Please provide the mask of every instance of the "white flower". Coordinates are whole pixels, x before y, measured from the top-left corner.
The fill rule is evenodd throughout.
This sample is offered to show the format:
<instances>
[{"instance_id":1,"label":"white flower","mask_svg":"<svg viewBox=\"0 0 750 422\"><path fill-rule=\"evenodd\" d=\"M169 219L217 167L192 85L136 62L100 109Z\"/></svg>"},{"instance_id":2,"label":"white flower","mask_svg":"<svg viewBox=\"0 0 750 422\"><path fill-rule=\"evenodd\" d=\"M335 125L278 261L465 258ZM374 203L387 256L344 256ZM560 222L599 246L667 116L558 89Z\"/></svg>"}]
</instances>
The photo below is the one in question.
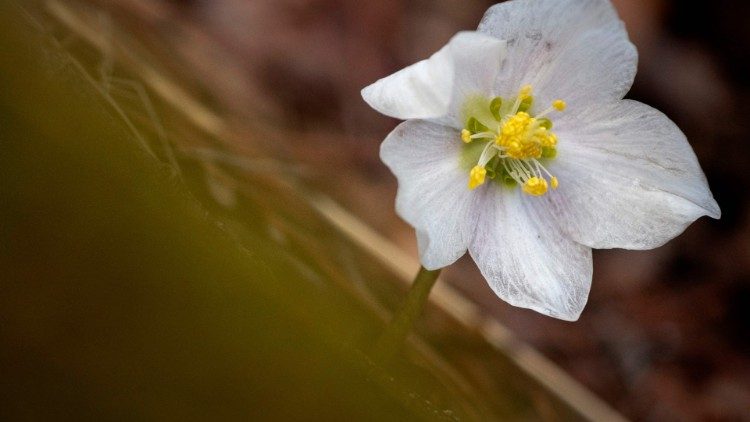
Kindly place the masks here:
<instances>
[{"instance_id":1,"label":"white flower","mask_svg":"<svg viewBox=\"0 0 750 422\"><path fill-rule=\"evenodd\" d=\"M386 115L406 120L385 139L380 156L398 178L397 212L416 229L421 262L429 270L449 265L468 251L497 295L512 305L529 308L560 319L577 320L586 302L592 278L591 248L649 249L662 245L704 214L719 219L720 213L693 152L679 128L663 114L644 104L622 99L633 83L638 55L609 0L515 0L490 7L476 32L461 32L431 58L408 67L362 90L363 97L373 108Z\"/></svg>"}]
</instances>

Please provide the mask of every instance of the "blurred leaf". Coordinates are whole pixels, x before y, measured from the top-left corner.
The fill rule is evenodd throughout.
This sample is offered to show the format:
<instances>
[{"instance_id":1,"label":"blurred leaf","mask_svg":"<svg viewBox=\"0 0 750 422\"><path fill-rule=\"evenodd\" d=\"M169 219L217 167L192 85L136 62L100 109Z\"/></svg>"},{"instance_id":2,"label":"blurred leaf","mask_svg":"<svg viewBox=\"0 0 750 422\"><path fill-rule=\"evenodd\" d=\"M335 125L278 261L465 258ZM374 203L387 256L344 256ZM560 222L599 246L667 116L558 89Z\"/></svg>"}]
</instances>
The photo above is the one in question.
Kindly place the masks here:
<instances>
[{"instance_id":1,"label":"blurred leaf","mask_svg":"<svg viewBox=\"0 0 750 422\"><path fill-rule=\"evenodd\" d=\"M144 122L133 124L108 94L19 5L0 3L0 257L0 373L0 419L148 419L413 420L417 419L478 420L524 417L550 411L569 416L576 414L526 377L478 337L442 315L428 313L439 320L440 332L426 330L445 356L411 346L392 368L373 366L366 354L400 296L389 272L328 225L304 200L305 196L268 173L232 178L236 185L211 179L219 174L232 174L238 166L209 163L181 155L177 169L168 149L142 135ZM446 363L452 355L456 368Z\"/></svg>"}]
</instances>

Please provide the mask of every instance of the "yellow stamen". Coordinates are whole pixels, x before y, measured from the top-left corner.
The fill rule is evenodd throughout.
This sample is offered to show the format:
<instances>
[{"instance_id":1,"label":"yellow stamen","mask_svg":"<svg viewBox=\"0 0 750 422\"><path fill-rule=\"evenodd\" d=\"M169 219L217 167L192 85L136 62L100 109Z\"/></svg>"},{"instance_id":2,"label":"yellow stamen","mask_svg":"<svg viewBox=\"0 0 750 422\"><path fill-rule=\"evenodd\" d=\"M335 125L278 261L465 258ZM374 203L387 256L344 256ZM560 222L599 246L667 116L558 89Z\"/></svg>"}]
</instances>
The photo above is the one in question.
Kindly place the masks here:
<instances>
[{"instance_id":1,"label":"yellow stamen","mask_svg":"<svg viewBox=\"0 0 750 422\"><path fill-rule=\"evenodd\" d=\"M545 116L554 111L564 111L568 105L561 98L553 101L550 108L540 113L534 113L533 106L532 85L525 85L519 90L512 107L505 107L501 97L486 101L484 106L490 110L491 118L483 111L487 124L481 124L473 117L469 118L467 125L461 132L461 138L464 143L483 147L480 154L479 149L469 146L464 149L466 155L471 155L470 162L476 163L475 167L471 168L468 183L469 190L473 190L485 184L487 177L498 180L503 184L515 186L517 183L525 194L539 197L559 187L559 181L545 167L543 162L554 159L557 154L558 137L552 131L553 125L551 120ZM491 123L493 117L496 124Z\"/></svg>"},{"instance_id":2,"label":"yellow stamen","mask_svg":"<svg viewBox=\"0 0 750 422\"><path fill-rule=\"evenodd\" d=\"M474 190L481 185L484 184L487 171L485 167L477 165L470 171L469 188L470 190Z\"/></svg>"},{"instance_id":3,"label":"yellow stamen","mask_svg":"<svg viewBox=\"0 0 750 422\"><path fill-rule=\"evenodd\" d=\"M526 85L521 88L521 89L519 93L519 99L522 101L530 97L531 97L533 89L531 85Z\"/></svg>"},{"instance_id":4,"label":"yellow stamen","mask_svg":"<svg viewBox=\"0 0 750 422\"><path fill-rule=\"evenodd\" d=\"M557 136L553 132L549 132L546 138L542 141L542 146L554 149L557 145L558 140Z\"/></svg>"},{"instance_id":5,"label":"yellow stamen","mask_svg":"<svg viewBox=\"0 0 750 422\"><path fill-rule=\"evenodd\" d=\"M527 112L520 112L515 115L507 119L500 129L500 132L496 138L496 144L504 148L506 154L510 157L523 160L532 158L537 159L542 156L542 148L554 148L557 143L557 139L556 135L544 127L539 125L538 120L532 117Z\"/></svg>"},{"instance_id":6,"label":"yellow stamen","mask_svg":"<svg viewBox=\"0 0 750 422\"><path fill-rule=\"evenodd\" d=\"M542 178L536 177L532 177L526 181L523 187L523 191L528 194L534 196L542 196L547 192L548 188L548 184L546 180Z\"/></svg>"}]
</instances>

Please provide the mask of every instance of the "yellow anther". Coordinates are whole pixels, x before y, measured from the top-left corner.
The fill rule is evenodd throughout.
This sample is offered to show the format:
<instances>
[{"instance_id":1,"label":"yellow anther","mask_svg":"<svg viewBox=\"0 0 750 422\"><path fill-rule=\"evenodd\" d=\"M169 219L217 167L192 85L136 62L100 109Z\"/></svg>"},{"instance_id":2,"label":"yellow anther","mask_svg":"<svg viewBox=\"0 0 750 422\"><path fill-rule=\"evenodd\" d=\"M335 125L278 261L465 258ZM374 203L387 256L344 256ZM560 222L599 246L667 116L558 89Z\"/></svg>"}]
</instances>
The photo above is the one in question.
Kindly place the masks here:
<instances>
[{"instance_id":1,"label":"yellow anther","mask_svg":"<svg viewBox=\"0 0 750 422\"><path fill-rule=\"evenodd\" d=\"M534 196L542 196L547 192L548 188L548 184L546 180L542 178L536 177L532 177L525 182L523 187L523 191L528 194Z\"/></svg>"},{"instance_id":2,"label":"yellow anther","mask_svg":"<svg viewBox=\"0 0 750 422\"><path fill-rule=\"evenodd\" d=\"M530 97L531 97L533 89L531 85L526 85L521 88L521 89L519 93L519 99L522 101Z\"/></svg>"},{"instance_id":3,"label":"yellow anther","mask_svg":"<svg viewBox=\"0 0 750 422\"><path fill-rule=\"evenodd\" d=\"M512 107L505 107L501 98L497 97L490 102L489 109L495 119L495 124L483 125L473 117L468 120L467 126L460 132L462 141L467 144L474 142L479 147L483 147L480 155L479 149L468 146L464 148L466 157L462 156L462 164L468 161L476 164L469 172L468 189L473 190L485 184L487 178L496 179L502 184L519 185L524 193L533 196L543 196L550 190L558 189L559 181L545 168L543 163L556 157L558 140L556 134L552 132L553 126L552 121L545 116L554 111L564 111L568 105L561 99L553 101L550 108L540 113L533 112L532 85L525 85L520 89Z\"/></svg>"},{"instance_id":4,"label":"yellow anther","mask_svg":"<svg viewBox=\"0 0 750 422\"><path fill-rule=\"evenodd\" d=\"M486 168L482 166L477 165L470 171L469 188L470 190L474 190L485 182L485 179L487 172Z\"/></svg>"},{"instance_id":5,"label":"yellow anther","mask_svg":"<svg viewBox=\"0 0 750 422\"><path fill-rule=\"evenodd\" d=\"M511 157L517 159L540 158L542 151L541 146L545 146L545 140L549 138L549 134L545 128L537 126L537 120L525 112L520 112L505 121L496 140L497 144L504 148L506 154Z\"/></svg>"},{"instance_id":6,"label":"yellow anther","mask_svg":"<svg viewBox=\"0 0 750 422\"><path fill-rule=\"evenodd\" d=\"M547 145L543 145L552 148L556 147L558 142L558 140L557 136L553 133L550 132L549 135L548 139L548 143Z\"/></svg>"}]
</instances>

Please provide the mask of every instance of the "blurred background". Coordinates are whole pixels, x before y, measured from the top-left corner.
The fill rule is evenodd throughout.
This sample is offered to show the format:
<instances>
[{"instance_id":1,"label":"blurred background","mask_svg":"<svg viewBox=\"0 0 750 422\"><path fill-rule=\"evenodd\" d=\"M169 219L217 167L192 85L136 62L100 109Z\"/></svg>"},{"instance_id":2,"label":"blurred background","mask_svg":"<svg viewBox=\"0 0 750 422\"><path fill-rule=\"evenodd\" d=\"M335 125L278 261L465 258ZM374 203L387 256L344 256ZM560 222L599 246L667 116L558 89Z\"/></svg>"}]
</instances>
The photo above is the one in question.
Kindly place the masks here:
<instances>
[{"instance_id":1,"label":"blurred background","mask_svg":"<svg viewBox=\"0 0 750 422\"><path fill-rule=\"evenodd\" d=\"M750 230L749 187L750 145L746 130L750 122L744 100L750 96L750 5L746 0L716 0L710 3L669 0L614 0L640 55L639 71L630 97L663 110L683 129L696 152L724 214L719 222L701 218L679 237L658 250L639 252L614 250L595 252L594 281L589 303L578 323L565 323L509 306L495 297L468 257L447 269L444 279L513 331L626 416L638 420L750 420ZM105 41L108 29L116 28L150 52L163 71L195 93L232 126L232 147L245 152L261 145L291 164L286 168L310 187L328 194L361 219L416 257L414 232L394 214L395 179L378 159L378 145L397 123L368 109L358 93L363 86L438 51L456 31L475 28L491 0L383 0L369 3L350 0L91 0L74 2L97 17ZM231 195L217 187L215 194L231 202ZM112 66L104 55L101 70Z\"/></svg>"}]
</instances>

